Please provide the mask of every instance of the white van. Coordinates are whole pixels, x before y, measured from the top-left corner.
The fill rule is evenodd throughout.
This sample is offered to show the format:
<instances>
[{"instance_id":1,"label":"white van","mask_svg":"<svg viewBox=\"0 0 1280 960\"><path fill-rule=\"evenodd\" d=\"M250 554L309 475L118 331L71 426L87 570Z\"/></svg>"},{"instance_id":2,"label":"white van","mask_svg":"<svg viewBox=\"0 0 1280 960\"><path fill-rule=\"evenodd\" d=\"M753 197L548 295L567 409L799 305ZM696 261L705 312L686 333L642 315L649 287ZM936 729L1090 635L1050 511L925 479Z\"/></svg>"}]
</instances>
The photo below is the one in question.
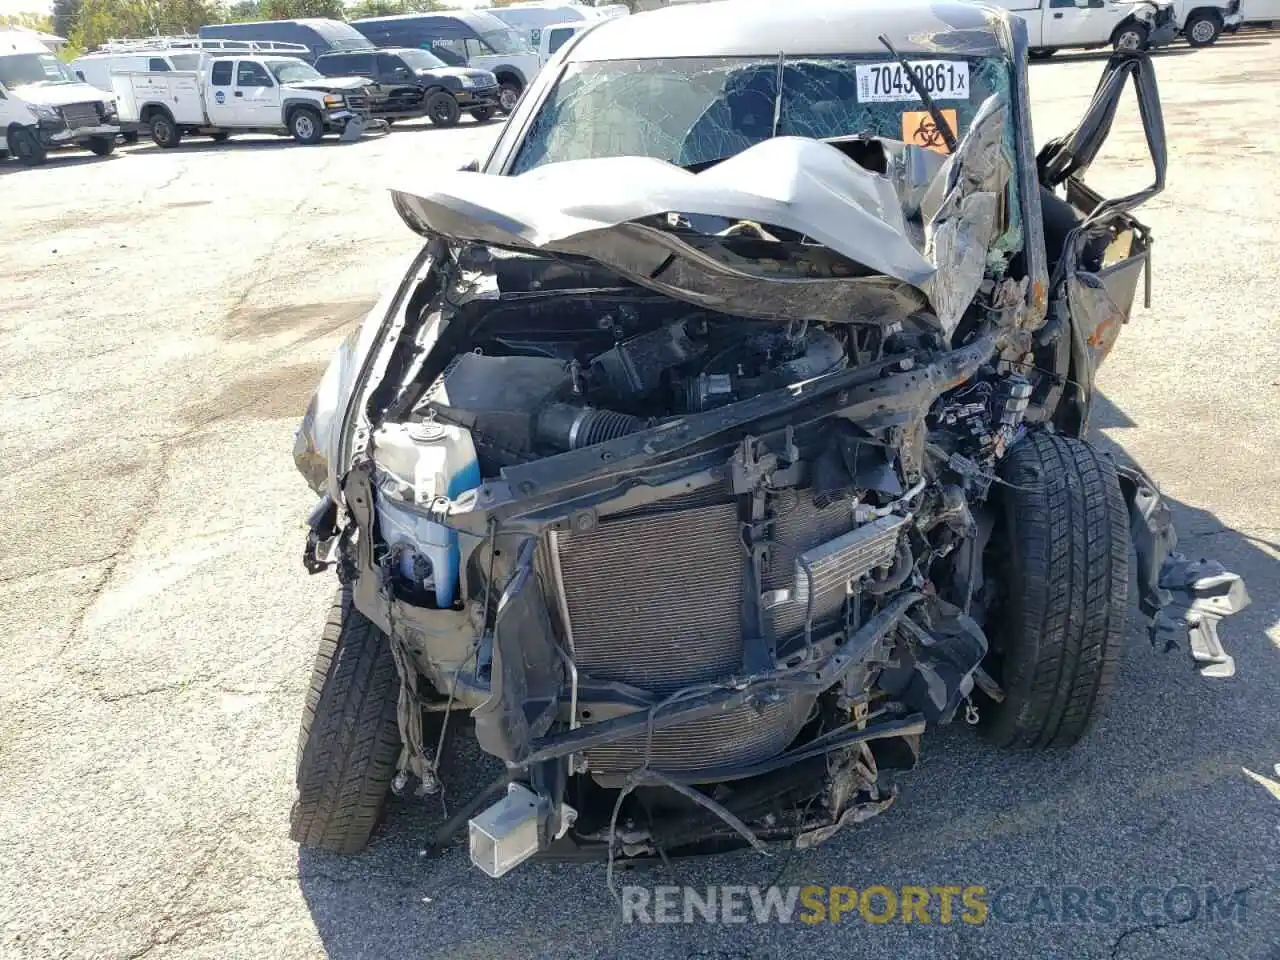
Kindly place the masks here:
<instances>
[{"instance_id":1,"label":"white van","mask_svg":"<svg viewBox=\"0 0 1280 960\"><path fill-rule=\"evenodd\" d=\"M533 0L533 2L516 3L501 7L486 8L485 12L499 19L526 38L534 49L540 49L542 31L553 25L563 25L575 22L594 23L603 18L596 14L594 8L565 3L543 2Z\"/></svg>"},{"instance_id":2,"label":"white van","mask_svg":"<svg viewBox=\"0 0 1280 960\"><path fill-rule=\"evenodd\" d=\"M81 81L32 34L4 30L0 35L0 128L6 134L0 155L11 154L24 164L34 166L43 163L50 149L71 146L85 147L101 157L113 152L119 130L115 98Z\"/></svg>"},{"instance_id":3,"label":"white van","mask_svg":"<svg viewBox=\"0 0 1280 960\"><path fill-rule=\"evenodd\" d=\"M596 21L576 21L572 22L553 24L542 27L539 34L537 49L541 60L545 63L574 35L596 25Z\"/></svg>"}]
</instances>

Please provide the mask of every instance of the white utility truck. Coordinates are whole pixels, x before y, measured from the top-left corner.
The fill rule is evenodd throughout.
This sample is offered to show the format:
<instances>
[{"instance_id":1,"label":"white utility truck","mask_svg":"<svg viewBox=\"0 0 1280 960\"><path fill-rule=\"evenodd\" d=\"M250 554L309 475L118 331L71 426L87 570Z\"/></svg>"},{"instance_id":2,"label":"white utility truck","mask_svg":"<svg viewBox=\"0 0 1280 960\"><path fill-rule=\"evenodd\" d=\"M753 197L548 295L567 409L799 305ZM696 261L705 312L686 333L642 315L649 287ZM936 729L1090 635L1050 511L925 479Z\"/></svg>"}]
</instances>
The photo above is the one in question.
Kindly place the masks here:
<instances>
[{"instance_id":1,"label":"white utility truck","mask_svg":"<svg viewBox=\"0 0 1280 960\"><path fill-rule=\"evenodd\" d=\"M0 160L10 153L27 166L43 163L50 149L69 146L82 146L101 156L111 154L119 131L114 98L78 80L34 35L18 31L0 31L0 131L4 138L0 143Z\"/></svg>"},{"instance_id":2,"label":"white utility truck","mask_svg":"<svg viewBox=\"0 0 1280 960\"><path fill-rule=\"evenodd\" d=\"M113 39L101 44L98 48L71 61L69 67L79 79L101 90L114 94L111 77L113 73L132 72L200 71L212 56L238 54L266 54L307 58L311 53L305 45L294 43L211 40L188 36L158 36L139 39ZM136 142L139 134L138 125L131 123L122 123L122 138L128 143Z\"/></svg>"},{"instance_id":3,"label":"white utility truck","mask_svg":"<svg viewBox=\"0 0 1280 960\"><path fill-rule=\"evenodd\" d=\"M344 140L358 139L367 128L386 126L384 121L370 119L367 80L359 77L325 77L299 58L268 55L236 56L211 56L198 71L134 71L113 73L111 78L122 121L148 126L157 145L164 148L176 147L186 134L207 135L220 142L234 133L262 133L290 135L300 143L315 144L327 133L340 133Z\"/></svg>"}]
</instances>

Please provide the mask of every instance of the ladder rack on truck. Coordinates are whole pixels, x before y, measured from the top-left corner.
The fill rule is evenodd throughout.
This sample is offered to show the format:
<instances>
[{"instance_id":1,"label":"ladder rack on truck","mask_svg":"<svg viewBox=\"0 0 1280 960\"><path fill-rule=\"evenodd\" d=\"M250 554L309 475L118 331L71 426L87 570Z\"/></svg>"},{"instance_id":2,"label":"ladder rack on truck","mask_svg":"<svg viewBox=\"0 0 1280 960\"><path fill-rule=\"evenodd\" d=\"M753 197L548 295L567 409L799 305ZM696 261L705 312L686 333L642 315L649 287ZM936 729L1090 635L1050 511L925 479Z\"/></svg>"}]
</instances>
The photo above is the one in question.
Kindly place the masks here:
<instances>
[{"instance_id":1,"label":"ladder rack on truck","mask_svg":"<svg viewBox=\"0 0 1280 960\"><path fill-rule=\"evenodd\" d=\"M179 50L216 54L274 54L309 57L312 51L305 45L291 42L211 39L187 36L166 36L132 39L110 39L99 46L94 53L121 54Z\"/></svg>"}]
</instances>

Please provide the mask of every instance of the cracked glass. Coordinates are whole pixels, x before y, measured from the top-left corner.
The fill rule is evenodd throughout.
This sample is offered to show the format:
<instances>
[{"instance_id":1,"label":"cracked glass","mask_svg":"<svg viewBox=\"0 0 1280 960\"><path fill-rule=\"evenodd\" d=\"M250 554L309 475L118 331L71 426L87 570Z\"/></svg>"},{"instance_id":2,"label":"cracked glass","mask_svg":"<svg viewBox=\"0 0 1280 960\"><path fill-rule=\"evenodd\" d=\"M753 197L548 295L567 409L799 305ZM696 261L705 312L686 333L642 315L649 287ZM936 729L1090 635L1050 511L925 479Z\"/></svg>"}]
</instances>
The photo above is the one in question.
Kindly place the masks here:
<instances>
[{"instance_id":1,"label":"cracked glass","mask_svg":"<svg viewBox=\"0 0 1280 960\"><path fill-rule=\"evenodd\" d=\"M891 56L871 54L803 57L744 57L678 58L570 63L539 109L516 156L510 173L519 174L555 162L614 156L648 156L696 170L736 154L775 135L821 139L861 137L900 141L933 125L922 102L908 89L899 91L897 100L866 102L859 97L858 68L893 66ZM961 140L989 100L1006 108L1010 105L1011 73L1004 58L935 54L907 58L919 68L942 61L955 68L968 67L965 96L937 95L934 101ZM1000 217L1005 222L990 247L997 262L1021 246L1021 213L1015 177L1008 177ZM997 148L1009 170L1015 167L1014 109L1006 109ZM945 151L940 137L933 136L933 148Z\"/></svg>"}]
</instances>

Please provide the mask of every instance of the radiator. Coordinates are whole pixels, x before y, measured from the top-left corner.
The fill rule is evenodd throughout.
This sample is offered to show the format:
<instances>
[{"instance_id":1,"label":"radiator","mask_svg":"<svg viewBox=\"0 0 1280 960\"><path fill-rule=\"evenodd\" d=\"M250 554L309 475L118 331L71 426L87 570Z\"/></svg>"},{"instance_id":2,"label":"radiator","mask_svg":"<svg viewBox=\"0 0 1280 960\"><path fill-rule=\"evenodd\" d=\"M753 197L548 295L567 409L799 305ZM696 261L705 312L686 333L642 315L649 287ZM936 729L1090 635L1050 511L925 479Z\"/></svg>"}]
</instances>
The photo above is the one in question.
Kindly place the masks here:
<instances>
[{"instance_id":1,"label":"radiator","mask_svg":"<svg viewBox=\"0 0 1280 960\"><path fill-rule=\"evenodd\" d=\"M661 695L701 682L723 678L740 671L742 660L741 620L745 558L736 502L607 520L588 533L561 536L558 541L561 572L578 669L594 678L624 682Z\"/></svg>"}]
</instances>

